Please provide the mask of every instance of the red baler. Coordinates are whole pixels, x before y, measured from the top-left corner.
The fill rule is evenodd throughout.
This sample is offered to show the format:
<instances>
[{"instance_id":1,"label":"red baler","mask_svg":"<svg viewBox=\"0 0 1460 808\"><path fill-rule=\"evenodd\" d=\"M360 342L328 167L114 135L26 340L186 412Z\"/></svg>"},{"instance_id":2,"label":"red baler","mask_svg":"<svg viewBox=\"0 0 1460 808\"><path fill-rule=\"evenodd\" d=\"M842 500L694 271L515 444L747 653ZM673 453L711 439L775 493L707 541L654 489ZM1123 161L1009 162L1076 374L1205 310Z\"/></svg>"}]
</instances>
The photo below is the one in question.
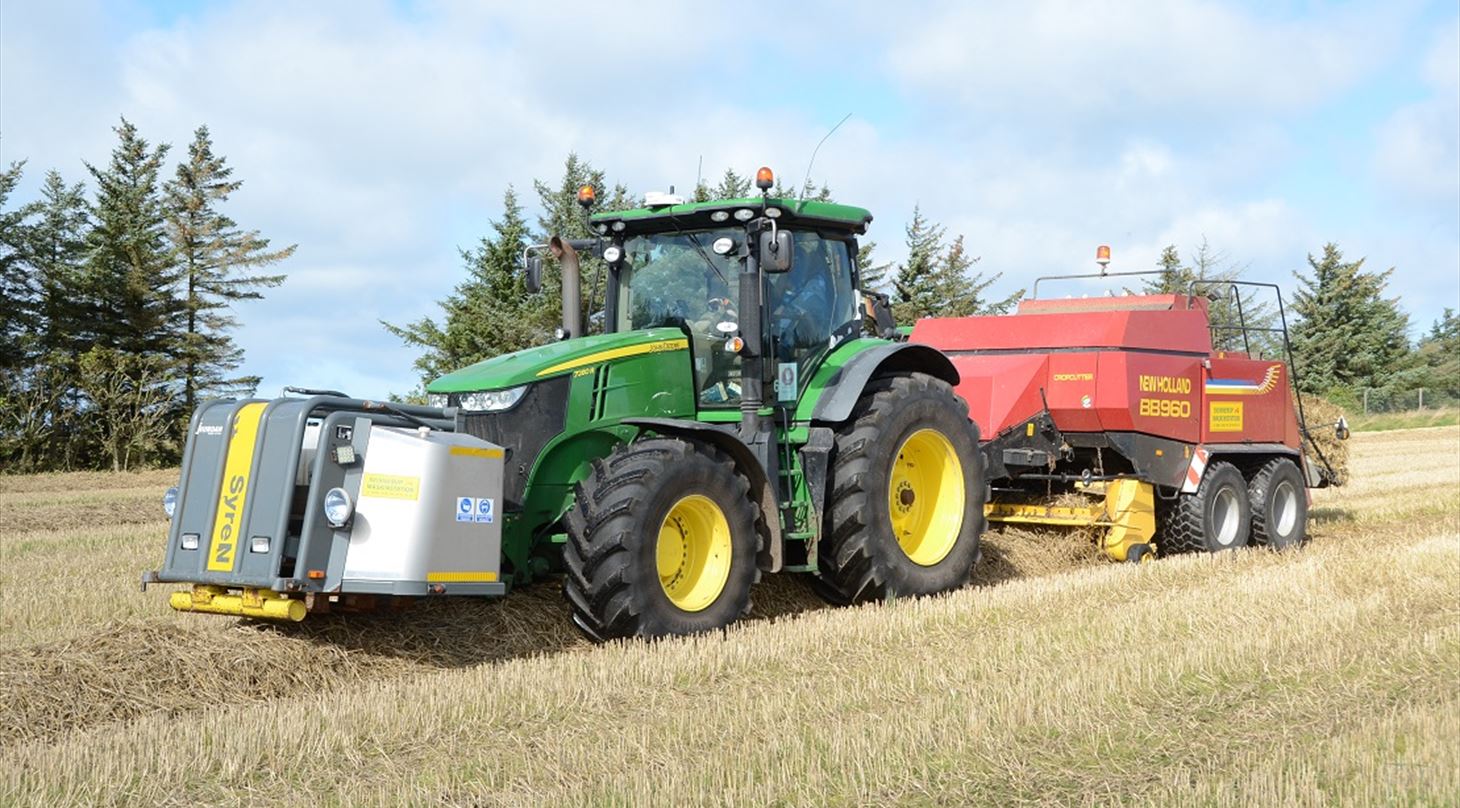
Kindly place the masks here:
<instances>
[{"instance_id":1,"label":"red baler","mask_svg":"<svg viewBox=\"0 0 1460 808\"><path fill-rule=\"evenodd\" d=\"M1155 551L1220 550L1253 542L1284 547L1304 540L1309 487L1326 486L1330 477L1305 454L1299 415L1285 362L1213 350L1206 297L1168 294L1024 301L1014 315L923 319L915 325L910 339L947 353L962 377L957 389L986 438L982 447L993 486L987 514L992 521L1106 526L1101 547L1116 560L1147 560Z\"/></svg>"}]
</instances>

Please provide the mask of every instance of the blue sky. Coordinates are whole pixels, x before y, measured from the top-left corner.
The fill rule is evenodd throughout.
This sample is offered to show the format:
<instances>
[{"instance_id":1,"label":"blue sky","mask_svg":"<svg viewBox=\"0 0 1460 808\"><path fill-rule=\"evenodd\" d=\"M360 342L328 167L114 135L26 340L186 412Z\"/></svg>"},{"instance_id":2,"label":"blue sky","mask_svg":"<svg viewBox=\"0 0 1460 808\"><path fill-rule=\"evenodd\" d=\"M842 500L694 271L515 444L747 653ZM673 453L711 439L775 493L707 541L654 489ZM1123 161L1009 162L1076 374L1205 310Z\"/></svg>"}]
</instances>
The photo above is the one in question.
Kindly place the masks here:
<instances>
[{"instance_id":1,"label":"blue sky","mask_svg":"<svg viewBox=\"0 0 1460 808\"><path fill-rule=\"evenodd\" d=\"M82 161L105 162L119 115L181 154L195 126L206 123L243 182L228 213L281 244L299 243L285 286L238 310L248 371L263 375L266 396L286 384L329 386L368 396L413 388L412 353L377 324L426 316L463 276L457 252L486 233L506 187L556 176L566 152L575 150L635 192L692 185L700 158L708 175L767 164L798 179L817 140L847 112L853 116L819 152L812 178L877 214L871 235L884 259L899 259L903 227L915 205L965 239L983 271L1004 273L995 292L1024 288L1038 275L1090 269L1096 244L1112 244L1116 270L1147 269L1166 243L1188 251L1204 240L1255 279L1283 282L1328 240L1394 274L1391 286L1421 332L1446 306L1460 307L1460 17L1453 2L1256 3L1160 2L903 3L771 4L485 4L481 3L7 2L0 4L0 161L28 160L24 198L51 167L73 182L87 179Z\"/></svg>"}]
</instances>

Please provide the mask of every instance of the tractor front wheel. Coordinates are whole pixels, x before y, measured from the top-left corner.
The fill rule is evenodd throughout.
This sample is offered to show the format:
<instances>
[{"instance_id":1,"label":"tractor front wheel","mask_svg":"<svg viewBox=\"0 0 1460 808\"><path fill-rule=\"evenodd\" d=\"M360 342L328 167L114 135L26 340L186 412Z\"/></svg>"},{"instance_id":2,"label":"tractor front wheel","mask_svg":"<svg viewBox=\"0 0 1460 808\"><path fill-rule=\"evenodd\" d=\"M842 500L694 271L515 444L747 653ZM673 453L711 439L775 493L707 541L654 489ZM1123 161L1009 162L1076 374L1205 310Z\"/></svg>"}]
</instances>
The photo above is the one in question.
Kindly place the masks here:
<instances>
[{"instance_id":1,"label":"tractor front wheel","mask_svg":"<svg viewBox=\"0 0 1460 808\"><path fill-rule=\"evenodd\" d=\"M756 575L756 555L761 545L758 508L749 498L749 483L728 458L713 449L677 439L651 438L622 446L604 460L594 462L591 475L577 485L575 506L567 514L568 541L563 552L567 574L564 589L576 625L591 638L600 641L621 637L679 635L721 629L750 610L750 590Z\"/></svg>"},{"instance_id":2,"label":"tractor front wheel","mask_svg":"<svg viewBox=\"0 0 1460 808\"><path fill-rule=\"evenodd\" d=\"M844 604L900 596L929 595L966 585L979 554L979 541L984 525L985 483L976 427L968 420L966 404L947 383L922 373L874 380L836 435L828 500L818 552L819 573L814 586L827 601Z\"/></svg>"}]
</instances>

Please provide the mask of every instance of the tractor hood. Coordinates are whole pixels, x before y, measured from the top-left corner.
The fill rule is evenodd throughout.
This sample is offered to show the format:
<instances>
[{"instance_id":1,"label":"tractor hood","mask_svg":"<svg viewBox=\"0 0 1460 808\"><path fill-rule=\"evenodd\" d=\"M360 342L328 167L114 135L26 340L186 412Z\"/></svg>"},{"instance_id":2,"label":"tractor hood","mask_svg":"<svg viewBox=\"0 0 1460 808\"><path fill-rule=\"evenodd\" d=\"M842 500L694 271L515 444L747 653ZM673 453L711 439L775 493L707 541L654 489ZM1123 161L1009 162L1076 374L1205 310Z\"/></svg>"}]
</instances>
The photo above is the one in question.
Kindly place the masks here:
<instances>
[{"instance_id":1,"label":"tractor hood","mask_svg":"<svg viewBox=\"0 0 1460 808\"><path fill-rule=\"evenodd\" d=\"M643 354L688 349L688 342L683 332L674 328L659 328L622 333L604 334L552 343L487 359L436 379L428 385L427 392L434 394L460 393L510 388L545 378L567 374L608 361Z\"/></svg>"}]
</instances>

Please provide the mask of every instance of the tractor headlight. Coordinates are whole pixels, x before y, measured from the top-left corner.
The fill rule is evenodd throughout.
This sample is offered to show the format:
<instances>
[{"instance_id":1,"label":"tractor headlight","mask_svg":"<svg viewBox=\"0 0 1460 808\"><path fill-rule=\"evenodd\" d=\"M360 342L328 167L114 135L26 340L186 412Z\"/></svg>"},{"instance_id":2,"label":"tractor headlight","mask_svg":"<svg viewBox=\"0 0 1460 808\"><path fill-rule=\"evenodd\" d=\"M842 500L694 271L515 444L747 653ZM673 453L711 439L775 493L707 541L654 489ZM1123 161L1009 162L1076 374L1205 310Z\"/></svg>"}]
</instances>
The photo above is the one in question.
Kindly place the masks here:
<instances>
[{"instance_id":1,"label":"tractor headlight","mask_svg":"<svg viewBox=\"0 0 1460 808\"><path fill-rule=\"evenodd\" d=\"M166 516L170 519L174 516L178 494L178 488L174 486L167 489L162 498L162 506Z\"/></svg>"},{"instance_id":2,"label":"tractor headlight","mask_svg":"<svg viewBox=\"0 0 1460 808\"><path fill-rule=\"evenodd\" d=\"M484 391L462 394L460 398L460 409L478 412L493 412L506 410L515 406L525 393L529 385L520 386L503 390Z\"/></svg>"},{"instance_id":3,"label":"tractor headlight","mask_svg":"<svg viewBox=\"0 0 1460 808\"><path fill-rule=\"evenodd\" d=\"M349 495L344 489L336 487L328 490L325 495L323 504L326 521L334 528L343 528L348 522L353 514L353 503Z\"/></svg>"},{"instance_id":4,"label":"tractor headlight","mask_svg":"<svg viewBox=\"0 0 1460 808\"><path fill-rule=\"evenodd\" d=\"M436 408L444 408L448 406L448 394L437 394L433 393L427 395L427 405Z\"/></svg>"}]
</instances>

